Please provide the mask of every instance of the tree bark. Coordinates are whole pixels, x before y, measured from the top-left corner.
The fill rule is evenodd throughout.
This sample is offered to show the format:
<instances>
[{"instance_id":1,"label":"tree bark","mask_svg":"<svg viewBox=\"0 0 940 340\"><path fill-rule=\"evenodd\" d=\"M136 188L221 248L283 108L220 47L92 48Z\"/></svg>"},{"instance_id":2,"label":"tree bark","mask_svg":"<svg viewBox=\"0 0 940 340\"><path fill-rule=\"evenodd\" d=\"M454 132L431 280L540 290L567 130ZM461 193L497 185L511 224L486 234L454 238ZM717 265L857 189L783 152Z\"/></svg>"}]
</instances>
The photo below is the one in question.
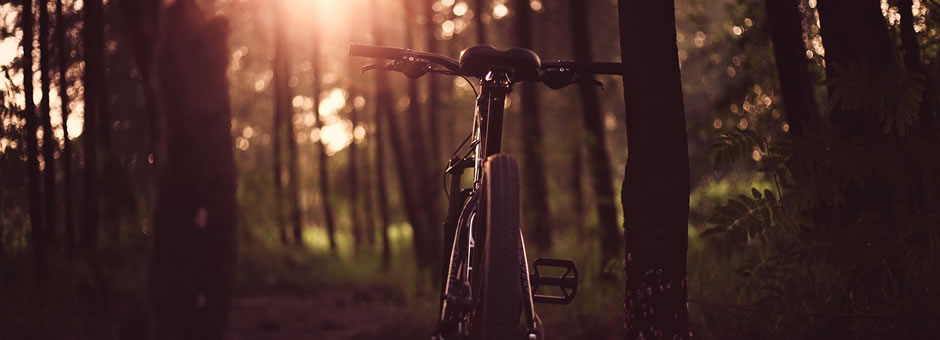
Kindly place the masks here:
<instances>
[{"instance_id":1,"label":"tree bark","mask_svg":"<svg viewBox=\"0 0 940 340\"><path fill-rule=\"evenodd\" d=\"M374 139L375 165L375 172L382 237L382 263L385 270L390 269L391 253L391 248L388 230L390 222L385 166L385 159L384 118L394 112L394 107L391 99L392 97L385 74L381 72L375 72L375 109L373 119L375 127ZM376 0L371 0L370 4L372 19L372 36L376 45L384 45L383 27L378 24L382 21L377 20L379 6Z\"/></svg>"},{"instance_id":2,"label":"tree bark","mask_svg":"<svg viewBox=\"0 0 940 340\"><path fill-rule=\"evenodd\" d=\"M825 48L826 74L829 79L837 78L836 66L847 67L851 65L866 67L880 75L893 63L893 45L877 0L819 0L817 7L819 13L822 39ZM873 112L846 112L836 109L830 115L834 134L838 137L858 135L880 130L881 126Z\"/></svg>"},{"instance_id":3,"label":"tree bark","mask_svg":"<svg viewBox=\"0 0 940 340\"><path fill-rule=\"evenodd\" d=\"M624 89L628 143L628 156L622 192L622 201L625 218L625 304L624 317L626 338L686 339L691 337L688 326L686 261L690 187L688 149L681 81L677 53L674 2L668 1L619 0L619 10L622 60L624 67ZM644 47L644 53L632 53L637 46Z\"/></svg>"},{"instance_id":4,"label":"tree bark","mask_svg":"<svg viewBox=\"0 0 940 340\"><path fill-rule=\"evenodd\" d=\"M485 14L489 9L488 0L474 0L474 20L476 28L477 44L482 45L487 44L487 40L486 27L483 18Z\"/></svg>"},{"instance_id":5,"label":"tree bark","mask_svg":"<svg viewBox=\"0 0 940 340\"><path fill-rule=\"evenodd\" d=\"M898 5L901 16L901 20L900 24L902 45L904 56L904 61L905 65L910 71L919 73L923 72L923 65L920 58L920 48L916 38L915 26L913 12L913 0L899 0Z\"/></svg>"},{"instance_id":6,"label":"tree bark","mask_svg":"<svg viewBox=\"0 0 940 340\"><path fill-rule=\"evenodd\" d=\"M85 14L84 35L85 70L84 75L84 110L83 147L85 168L84 169L84 182L83 215L81 235L82 250L88 255L93 256L96 252L97 245L99 216L98 207L98 156L97 151L98 117L101 107L100 93L103 74L103 30L102 15L103 9L101 0L89 0L84 5Z\"/></svg>"},{"instance_id":7,"label":"tree bark","mask_svg":"<svg viewBox=\"0 0 940 340\"><path fill-rule=\"evenodd\" d=\"M56 228L56 176L55 155L58 150L58 143L55 139L50 116L50 101L49 97L51 82L51 54L53 50L49 40L49 32L50 26L47 0L40 0L38 4L39 10L39 33L40 65L42 99L40 103L40 112L43 130L43 146L42 151L44 162L44 188L43 196L45 200L44 211L44 236L48 245L55 242Z\"/></svg>"},{"instance_id":8,"label":"tree bark","mask_svg":"<svg viewBox=\"0 0 940 340\"><path fill-rule=\"evenodd\" d=\"M601 232L601 268L605 268L610 261L616 259L621 247L621 238L618 228L610 160L606 144L603 113L595 84L581 83L578 87L581 98L584 126L587 133L585 140L596 203L598 226ZM575 0L569 0L569 9L571 28L572 47L574 51L575 61L592 61L593 57L592 48L591 33L588 19L590 11L587 2Z\"/></svg>"},{"instance_id":9,"label":"tree bark","mask_svg":"<svg viewBox=\"0 0 940 340\"><path fill-rule=\"evenodd\" d=\"M542 154L543 150L542 143L543 137L538 93L535 82L522 83L520 116L524 117L521 124L522 148L522 165L524 202L523 218L526 228L532 236L535 244L538 248L544 250L550 248L552 243L552 221L547 199L547 181L544 170L545 164ZM531 9L529 0L516 0L515 34L518 47L533 49Z\"/></svg>"},{"instance_id":10,"label":"tree bark","mask_svg":"<svg viewBox=\"0 0 940 340\"><path fill-rule=\"evenodd\" d=\"M411 195L417 221L413 221L414 248L420 268L435 271L432 275L432 282L438 267L433 264L434 259L439 258L435 240L440 239L440 230L436 226L432 205L433 200L428 196L427 181L413 181L409 179L409 183L415 187L407 189L415 192ZM416 174L422 178L427 178L428 173L427 166L428 155L425 148L427 131L421 109L417 79L407 79L407 88L409 100L408 111L408 117L410 156L411 172L399 173L400 177L410 177ZM414 40L412 26L415 15L413 0L404 0L405 47L414 48ZM401 159L404 154L396 152L396 160ZM397 122L390 122L390 126L397 126Z\"/></svg>"},{"instance_id":11,"label":"tree bark","mask_svg":"<svg viewBox=\"0 0 940 340\"><path fill-rule=\"evenodd\" d=\"M75 228L72 202L73 196L72 173L72 147L67 126L70 110L70 98L67 92L68 86L67 71L70 64L70 53L72 49L65 37L66 30L70 28L66 23L66 19L63 13L63 7L62 0L56 0L56 23L54 40L58 53L59 82L58 86L61 103L63 138L63 176L64 196L63 200L64 220L64 238L67 254L73 255L75 251Z\"/></svg>"},{"instance_id":12,"label":"tree bark","mask_svg":"<svg viewBox=\"0 0 940 340\"><path fill-rule=\"evenodd\" d=\"M25 111L25 141L27 152L27 170L29 194L30 223L31 227L30 238L35 258L35 275L40 282L44 280L46 271L47 263L45 248L44 225L42 210L42 204L38 155L38 142L36 134L38 125L35 104L33 100L33 73L32 69L33 61L32 54L33 44L33 25L35 20L32 9L33 0L24 0L21 17L23 33L22 45L24 53L22 59L24 79Z\"/></svg>"},{"instance_id":13,"label":"tree bark","mask_svg":"<svg viewBox=\"0 0 940 340\"><path fill-rule=\"evenodd\" d=\"M281 148L283 128L282 122L284 118L281 98L280 82L276 81L273 95L272 95L274 107L271 142L272 144L272 170L274 189L274 198L273 202L274 206L275 222L278 226L280 239L283 245L289 245L288 234L288 226L284 218L283 203L283 188L282 153ZM275 23L274 22L275 55L272 66L274 73L278 75L283 72L281 69L282 64L281 59L285 57L280 52L284 47L282 28L280 24L281 13L279 1L274 9Z\"/></svg>"},{"instance_id":14,"label":"tree bark","mask_svg":"<svg viewBox=\"0 0 940 340\"><path fill-rule=\"evenodd\" d=\"M362 205L359 193L358 154L354 135L348 147L348 175L349 201L355 254L359 254L364 244L368 243L368 233L363 230L364 226L360 209ZM358 114L358 110L355 106L355 98L357 94L357 90L354 85L350 85L347 90L348 96L347 105L351 107L350 114L350 120L354 131L359 122Z\"/></svg>"},{"instance_id":15,"label":"tree bark","mask_svg":"<svg viewBox=\"0 0 940 340\"><path fill-rule=\"evenodd\" d=\"M288 171L288 199L290 206L290 222L292 229L292 234L295 244L303 245L302 232L302 213L299 202L299 192L300 183L298 177L298 150L296 140L296 134L293 121L294 112L291 101L293 97L289 85L290 71L286 37L286 27L287 23L283 12L284 8L283 0L274 1L275 20L274 24L275 34L274 82L276 115L284 126L278 129L283 129L285 142L287 147Z\"/></svg>"},{"instance_id":16,"label":"tree bark","mask_svg":"<svg viewBox=\"0 0 940 340\"><path fill-rule=\"evenodd\" d=\"M221 339L231 302L235 269L236 249L236 179L231 138L231 117L228 82L226 74L229 56L227 44L228 23L223 17L207 18L191 0L179 0L164 9L159 51L155 58L156 92L160 102L159 125L161 129L158 150L161 163L156 180L160 187L156 210L150 287L157 339Z\"/></svg>"},{"instance_id":17,"label":"tree bark","mask_svg":"<svg viewBox=\"0 0 940 340\"><path fill-rule=\"evenodd\" d=\"M819 116L813 85L806 58L801 23L801 15L799 11L799 0L766 0L765 4L770 32L783 99L783 104L789 126L790 133L799 136L803 135L804 128L817 121Z\"/></svg>"},{"instance_id":18,"label":"tree bark","mask_svg":"<svg viewBox=\"0 0 940 340\"><path fill-rule=\"evenodd\" d=\"M330 201L328 157L326 150L326 146L321 136L318 142L319 168L319 174L321 198L324 212L324 217L327 228L329 241L331 252L336 253L335 228L335 224L333 212ZM319 32L315 32L314 50L312 59L313 83L313 105L316 128L322 131L323 123L320 117L320 108L321 80L319 60L320 56L320 41Z\"/></svg>"}]
</instances>

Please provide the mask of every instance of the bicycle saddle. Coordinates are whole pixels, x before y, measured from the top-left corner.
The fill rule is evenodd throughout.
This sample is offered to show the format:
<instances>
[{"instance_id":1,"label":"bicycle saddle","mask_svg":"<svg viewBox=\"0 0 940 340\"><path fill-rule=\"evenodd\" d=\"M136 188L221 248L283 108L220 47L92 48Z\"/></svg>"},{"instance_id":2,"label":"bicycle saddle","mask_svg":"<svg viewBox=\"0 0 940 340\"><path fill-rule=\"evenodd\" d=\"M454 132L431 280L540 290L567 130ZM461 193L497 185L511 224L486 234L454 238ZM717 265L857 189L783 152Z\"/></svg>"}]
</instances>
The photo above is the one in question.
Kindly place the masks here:
<instances>
[{"instance_id":1,"label":"bicycle saddle","mask_svg":"<svg viewBox=\"0 0 940 340\"><path fill-rule=\"evenodd\" d=\"M521 48L512 48L502 51L496 49L488 45L478 45L466 49L461 52L459 60L461 74L481 78L489 71L496 69L500 69L508 71L513 80L538 80L541 66L541 62L537 54L530 50Z\"/></svg>"}]
</instances>

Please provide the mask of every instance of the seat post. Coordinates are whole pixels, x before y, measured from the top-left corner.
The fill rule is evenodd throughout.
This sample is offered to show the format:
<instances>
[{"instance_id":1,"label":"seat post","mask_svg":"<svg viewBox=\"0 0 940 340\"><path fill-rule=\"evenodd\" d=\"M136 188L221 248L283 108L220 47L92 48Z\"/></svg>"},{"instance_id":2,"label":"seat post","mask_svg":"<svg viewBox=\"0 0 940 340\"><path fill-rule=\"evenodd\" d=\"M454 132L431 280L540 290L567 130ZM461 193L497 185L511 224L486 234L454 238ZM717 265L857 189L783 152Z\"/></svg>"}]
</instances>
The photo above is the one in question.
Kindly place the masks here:
<instances>
[{"instance_id":1,"label":"seat post","mask_svg":"<svg viewBox=\"0 0 940 340\"><path fill-rule=\"evenodd\" d=\"M507 73L503 71L489 71L483 79L483 88L481 98L486 99L486 112L483 116L486 131L483 143L485 152L484 157L488 157L501 152L501 142L503 123L503 119L505 100L506 95L510 93L512 84Z\"/></svg>"}]
</instances>

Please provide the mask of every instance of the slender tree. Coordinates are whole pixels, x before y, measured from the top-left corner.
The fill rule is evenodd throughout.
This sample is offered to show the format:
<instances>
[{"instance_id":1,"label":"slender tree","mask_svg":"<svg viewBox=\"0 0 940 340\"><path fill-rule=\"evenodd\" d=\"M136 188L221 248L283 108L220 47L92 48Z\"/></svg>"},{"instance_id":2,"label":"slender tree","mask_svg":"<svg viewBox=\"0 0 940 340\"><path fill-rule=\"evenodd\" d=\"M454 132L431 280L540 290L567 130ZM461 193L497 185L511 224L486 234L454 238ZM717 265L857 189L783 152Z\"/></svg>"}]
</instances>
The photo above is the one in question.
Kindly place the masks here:
<instances>
[{"instance_id":1,"label":"slender tree","mask_svg":"<svg viewBox=\"0 0 940 340\"><path fill-rule=\"evenodd\" d=\"M476 43L482 45L487 44L486 26L484 21L484 17L489 9L488 0L474 0L474 19L476 31Z\"/></svg>"},{"instance_id":2,"label":"slender tree","mask_svg":"<svg viewBox=\"0 0 940 340\"><path fill-rule=\"evenodd\" d=\"M32 0L24 0L21 17L23 32L22 46L24 53L22 59L24 78L25 110L23 114L25 118L25 142L27 150L27 170L30 208L30 221L31 229L30 238L36 260L35 265L35 273L38 279L43 280L46 270L46 259L44 230L38 156L38 142L36 132L38 127L35 104L33 100L33 72L32 68L33 64L32 52L33 46L33 28L34 20Z\"/></svg>"},{"instance_id":3,"label":"slender tree","mask_svg":"<svg viewBox=\"0 0 940 340\"><path fill-rule=\"evenodd\" d=\"M803 32L801 25L801 15L799 11L799 0L767 0L765 5L773 48L783 97L783 103L791 133L802 136L804 127L817 120L819 115L814 92L812 81L804 51Z\"/></svg>"},{"instance_id":4,"label":"slender tree","mask_svg":"<svg viewBox=\"0 0 940 340\"><path fill-rule=\"evenodd\" d=\"M420 268L434 270L438 268L432 264L432 260L440 257L433 255L438 251L434 240L440 238L434 234L440 235L440 230L434 227L433 209L432 198L427 196L428 181L408 181L414 187L407 190L413 191L412 197L417 223L413 225L414 231L414 245ZM405 173L406 178L417 174L425 179L428 174L428 156L425 146L427 142L426 135L427 131L424 117L421 109L418 82L413 79L407 79L407 91L409 100L408 111L408 128L410 152L409 162L412 173ZM404 0L405 47L414 48L413 23L416 14L414 8L414 0ZM404 155L396 152L397 159Z\"/></svg>"},{"instance_id":5,"label":"slender tree","mask_svg":"<svg viewBox=\"0 0 940 340\"><path fill-rule=\"evenodd\" d=\"M583 123L586 131L585 140L585 145L588 152L589 165L595 200L598 224L601 234L601 268L605 268L610 261L616 258L621 246L621 240L617 220L610 160L607 150L602 109L595 84L581 83L578 87L581 99ZM588 19L589 15L589 7L587 2L575 0L569 0L569 10L572 45L575 59L579 61L592 61L593 57L592 48L592 36Z\"/></svg>"},{"instance_id":6,"label":"slender tree","mask_svg":"<svg viewBox=\"0 0 940 340\"><path fill-rule=\"evenodd\" d=\"M522 165L524 201L526 206L524 210L524 222L537 247L541 249L551 248L552 236L551 216L547 199L547 181L544 170L545 164L542 154L543 150L543 136L538 91L534 82L527 82L522 84L521 99L521 116L525 117L522 121L521 127L522 145ZM533 48L532 20L532 11L529 0L516 0L515 34L518 46L529 49Z\"/></svg>"},{"instance_id":7,"label":"slender tree","mask_svg":"<svg viewBox=\"0 0 940 340\"><path fill-rule=\"evenodd\" d=\"M158 117L161 130L158 149L161 165L158 169L157 182L160 187L154 225L150 291L155 324L155 339L221 339L230 309L235 269L237 233L236 175L231 137L231 115L227 69L230 56L227 45L228 23L224 18L207 18L192 0L178 0L163 10L163 28L157 41L161 43L154 58L157 96L160 101Z\"/></svg>"},{"instance_id":8,"label":"slender tree","mask_svg":"<svg viewBox=\"0 0 940 340\"><path fill-rule=\"evenodd\" d=\"M284 104L281 98L284 90L279 88L282 86L280 81L275 81L274 92L272 97L274 102L274 109L272 127L272 164L274 191L274 210L282 244L286 245L289 243L288 238L288 226L284 218L283 203L283 173L282 168L283 164L281 147L283 138L289 138L289 136L282 137L283 132L284 109ZM285 47L282 15L280 7L280 2L278 1L273 8L275 18L274 23L275 56L272 67L278 79L282 78L281 74L285 72L281 67L286 63L281 60L285 58L283 51Z\"/></svg>"},{"instance_id":9,"label":"slender tree","mask_svg":"<svg viewBox=\"0 0 940 340\"><path fill-rule=\"evenodd\" d=\"M321 137L318 142L319 168L319 181L325 221L328 233L330 248L332 252L336 253L335 228L334 216L330 200L328 156L325 143ZM323 125L320 114L320 107L321 84L322 80L320 72L320 48L321 41L318 30L315 33L314 48L312 60L313 82L313 105L316 128L322 131Z\"/></svg>"},{"instance_id":10,"label":"slender tree","mask_svg":"<svg viewBox=\"0 0 940 340\"><path fill-rule=\"evenodd\" d=\"M65 37L66 31L69 27L64 14L62 0L56 0L56 23L54 40L58 51L58 60L59 78L58 91L61 103L63 138L63 178L64 196L63 200L65 245L68 254L74 254L75 242L75 228L72 202L73 196L72 173L72 147L67 126L70 110L70 98L68 92L68 80L67 73L70 62L71 47Z\"/></svg>"},{"instance_id":11,"label":"slender tree","mask_svg":"<svg viewBox=\"0 0 940 340\"><path fill-rule=\"evenodd\" d=\"M275 99L276 115L282 117L279 119L283 125L284 139L287 147L288 173L288 199L290 206L290 220L295 244L302 245L302 213L299 202L299 191L300 183L298 177L298 149L296 139L296 134L293 122L294 111L291 102L293 97L289 86L290 70L286 39L287 35L286 30L287 23L285 18L283 1L275 1L274 8L277 19L274 24L275 34L275 53L276 53L274 70Z\"/></svg>"},{"instance_id":12,"label":"slender tree","mask_svg":"<svg viewBox=\"0 0 940 340\"><path fill-rule=\"evenodd\" d=\"M369 243L368 234L364 229L364 225L360 209L362 204L360 197L359 172L358 148L354 137L347 148L348 152L348 179L349 209L352 225L352 230L354 241L354 250L358 255L364 244ZM355 85L350 85L347 89L348 98L347 102L350 109L350 119L354 132L359 123L358 110L355 105L355 101L358 91Z\"/></svg>"},{"instance_id":13,"label":"slender tree","mask_svg":"<svg viewBox=\"0 0 940 340\"><path fill-rule=\"evenodd\" d=\"M56 176L55 155L58 150L58 143L55 139L50 116L50 101L49 97L51 82L51 54L53 50L49 40L50 25L49 12L46 0L39 0L38 4L39 13L39 30L40 66L41 90L42 98L40 104L40 112L43 130L43 146L42 151L44 162L44 190L43 195L45 200L44 211L44 236L49 244L54 241L56 230Z\"/></svg>"},{"instance_id":14,"label":"slender tree","mask_svg":"<svg viewBox=\"0 0 940 340\"><path fill-rule=\"evenodd\" d=\"M621 196L625 218L625 304L624 317L626 338L690 339L688 323L686 262L690 183L688 151L684 109L676 41L675 11L673 1L619 0L619 11L622 62L624 66L624 89L628 143L628 156ZM634 48L641 46L644 53L634 53Z\"/></svg>"},{"instance_id":15,"label":"slender tree","mask_svg":"<svg viewBox=\"0 0 940 340\"><path fill-rule=\"evenodd\" d=\"M374 169L377 189L378 206L382 239L382 258L383 268L389 270L391 257L391 248L388 229L390 223L385 166L384 116L394 113L391 91L385 74L381 72L375 72L375 100L373 120L375 126L374 141L375 165ZM379 8L376 0L371 0L370 4L372 19L372 36L376 45L380 45L384 43L383 27L380 26L377 13Z\"/></svg>"},{"instance_id":16,"label":"slender tree","mask_svg":"<svg viewBox=\"0 0 940 340\"><path fill-rule=\"evenodd\" d=\"M95 255L97 246L99 216L98 207L98 157L97 150L98 122L97 118L102 105L101 98L101 85L103 78L103 35L102 0L90 0L84 3L84 51L85 57L84 90L84 126L83 130L84 178L84 188L82 229L80 234L82 249L89 255Z\"/></svg>"}]
</instances>

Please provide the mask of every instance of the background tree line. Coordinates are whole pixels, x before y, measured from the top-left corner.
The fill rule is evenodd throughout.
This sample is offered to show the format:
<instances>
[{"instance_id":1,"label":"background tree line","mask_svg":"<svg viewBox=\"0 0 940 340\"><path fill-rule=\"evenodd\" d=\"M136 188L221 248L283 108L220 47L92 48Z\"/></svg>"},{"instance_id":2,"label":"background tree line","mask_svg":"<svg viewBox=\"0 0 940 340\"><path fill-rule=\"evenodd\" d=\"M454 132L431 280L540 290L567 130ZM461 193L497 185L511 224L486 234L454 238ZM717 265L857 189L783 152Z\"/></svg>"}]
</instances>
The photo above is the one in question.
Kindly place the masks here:
<instances>
[{"instance_id":1,"label":"background tree line","mask_svg":"<svg viewBox=\"0 0 940 340\"><path fill-rule=\"evenodd\" d=\"M649 330L658 337L763 338L925 336L938 333L934 306L940 218L936 197L938 165L936 1L767 0L677 1L400 0L396 1L235 1L0 0L0 62L3 66L0 142L0 302L1 325L16 335L55 338L63 334L133 338L156 329L163 338L219 338L234 296L318 288L348 281L360 286L392 278L419 322L432 323L434 311L421 306L436 299L445 201L441 171L471 126L473 91L463 80L431 76L412 81L395 74L358 72L365 62L344 55L348 41L405 47L455 56L471 44L528 47L545 59L623 61L626 77L602 77L606 91L585 84L553 92L535 83L519 84L509 100L504 148L522 164L525 234L533 254L575 258L586 275L577 303L564 309L544 308L544 319L557 338L619 338L610 326L622 324L629 339Z\"/></svg>"}]
</instances>

